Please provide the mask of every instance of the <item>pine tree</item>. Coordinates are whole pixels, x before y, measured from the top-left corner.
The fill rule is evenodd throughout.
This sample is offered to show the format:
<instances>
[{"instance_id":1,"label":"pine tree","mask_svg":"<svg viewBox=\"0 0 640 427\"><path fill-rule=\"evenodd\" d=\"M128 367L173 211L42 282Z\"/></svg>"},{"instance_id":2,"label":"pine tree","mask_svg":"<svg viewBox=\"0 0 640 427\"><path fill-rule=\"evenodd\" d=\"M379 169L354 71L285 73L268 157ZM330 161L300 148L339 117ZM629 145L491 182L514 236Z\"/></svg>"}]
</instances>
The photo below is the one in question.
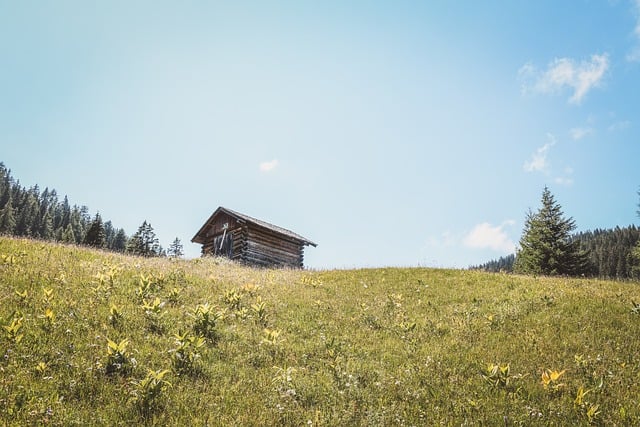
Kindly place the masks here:
<instances>
[{"instance_id":1,"label":"pine tree","mask_svg":"<svg viewBox=\"0 0 640 427\"><path fill-rule=\"evenodd\" d=\"M53 240L55 236L54 232L53 223L53 219L49 211L46 211L41 221L39 233L40 237L45 240Z\"/></svg>"},{"instance_id":2,"label":"pine tree","mask_svg":"<svg viewBox=\"0 0 640 427\"><path fill-rule=\"evenodd\" d=\"M112 250L113 248L113 243L116 231L113 226L112 222L111 221L107 221L102 225L104 226L105 238L105 248Z\"/></svg>"},{"instance_id":3,"label":"pine tree","mask_svg":"<svg viewBox=\"0 0 640 427\"><path fill-rule=\"evenodd\" d=\"M75 237L75 243L79 244L82 243L83 238L84 234L84 228L82 222L82 218L80 210L75 204L71 211L69 220L69 224L73 230L73 234Z\"/></svg>"},{"instance_id":4,"label":"pine tree","mask_svg":"<svg viewBox=\"0 0 640 427\"><path fill-rule=\"evenodd\" d=\"M529 211L526 218L523 234L520 240L520 247L517 252L514 267L514 271L518 273L548 275L581 275L587 270L587 255L579 250L579 242L571 239L571 233L577 226L572 218L565 219L561 207L555 200L549 189L545 186L542 196L542 207L536 212Z\"/></svg>"},{"instance_id":5,"label":"pine tree","mask_svg":"<svg viewBox=\"0 0 640 427\"><path fill-rule=\"evenodd\" d=\"M168 248L167 251L167 255L170 257L174 257L178 258L183 256L184 254L183 250L183 246L179 238L177 236L175 239Z\"/></svg>"},{"instance_id":6,"label":"pine tree","mask_svg":"<svg viewBox=\"0 0 640 427\"><path fill-rule=\"evenodd\" d=\"M127 245L127 243L128 239L124 230L124 229L120 228L116 233L114 237L113 242L111 249L117 252L125 252Z\"/></svg>"},{"instance_id":7,"label":"pine tree","mask_svg":"<svg viewBox=\"0 0 640 427\"><path fill-rule=\"evenodd\" d=\"M105 231L100 214L98 212L88 229L83 241L84 244L87 245L100 248L105 245Z\"/></svg>"},{"instance_id":8,"label":"pine tree","mask_svg":"<svg viewBox=\"0 0 640 427\"><path fill-rule=\"evenodd\" d=\"M64 230L61 235L61 241L65 243L74 244L76 244L77 241L71 224L68 224Z\"/></svg>"},{"instance_id":9,"label":"pine tree","mask_svg":"<svg viewBox=\"0 0 640 427\"><path fill-rule=\"evenodd\" d=\"M17 205L19 214L16 219L17 225L16 224L15 234L19 236L33 236L32 229L36 221L37 204L37 200L31 192L23 192L23 197L20 204Z\"/></svg>"},{"instance_id":10,"label":"pine tree","mask_svg":"<svg viewBox=\"0 0 640 427\"><path fill-rule=\"evenodd\" d=\"M640 278L640 238L635 247L631 253L632 264L631 269L631 274L633 278ZM638 204L638 209L636 212L640 218L640 201ZM640 197L640 188L637 193Z\"/></svg>"},{"instance_id":11,"label":"pine tree","mask_svg":"<svg viewBox=\"0 0 640 427\"><path fill-rule=\"evenodd\" d=\"M14 214L14 210L10 193L9 197L3 208L0 211L0 234L5 234L9 235L13 234L16 226L16 220Z\"/></svg>"},{"instance_id":12,"label":"pine tree","mask_svg":"<svg viewBox=\"0 0 640 427\"><path fill-rule=\"evenodd\" d=\"M145 220L136 233L132 236L127 245L126 252L133 254L147 257L162 256L164 252L157 239L155 233L151 224L146 222Z\"/></svg>"}]
</instances>

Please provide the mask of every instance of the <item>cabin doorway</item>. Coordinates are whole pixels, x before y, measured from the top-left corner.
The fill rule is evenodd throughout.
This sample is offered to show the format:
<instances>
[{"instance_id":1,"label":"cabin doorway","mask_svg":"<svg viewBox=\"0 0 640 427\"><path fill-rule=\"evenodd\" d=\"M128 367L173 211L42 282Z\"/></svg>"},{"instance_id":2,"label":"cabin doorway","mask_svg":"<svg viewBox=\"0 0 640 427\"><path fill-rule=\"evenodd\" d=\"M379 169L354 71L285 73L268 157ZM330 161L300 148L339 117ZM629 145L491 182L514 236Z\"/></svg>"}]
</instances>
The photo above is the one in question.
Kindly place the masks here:
<instances>
[{"instance_id":1,"label":"cabin doorway","mask_svg":"<svg viewBox=\"0 0 640 427\"><path fill-rule=\"evenodd\" d=\"M222 256L232 258L233 254L233 233L222 233L224 234L215 237L214 239L213 256Z\"/></svg>"}]
</instances>

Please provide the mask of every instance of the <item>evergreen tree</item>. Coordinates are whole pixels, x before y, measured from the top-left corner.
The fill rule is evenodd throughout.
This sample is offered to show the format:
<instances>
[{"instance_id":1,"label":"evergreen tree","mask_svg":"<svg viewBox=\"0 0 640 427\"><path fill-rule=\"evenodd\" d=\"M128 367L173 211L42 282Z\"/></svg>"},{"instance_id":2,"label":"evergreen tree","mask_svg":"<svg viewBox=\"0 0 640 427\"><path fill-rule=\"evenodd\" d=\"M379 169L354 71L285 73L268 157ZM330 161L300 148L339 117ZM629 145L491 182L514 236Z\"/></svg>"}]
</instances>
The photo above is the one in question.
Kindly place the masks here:
<instances>
[{"instance_id":1,"label":"evergreen tree","mask_svg":"<svg viewBox=\"0 0 640 427\"><path fill-rule=\"evenodd\" d=\"M640 238L636 245L631 254L631 261L632 278L640 278ZM638 204L637 214L640 218L640 201ZM637 193L640 197L640 188Z\"/></svg>"},{"instance_id":2,"label":"evergreen tree","mask_svg":"<svg viewBox=\"0 0 640 427\"><path fill-rule=\"evenodd\" d=\"M83 238L85 233L84 232L84 227L82 221L82 216L79 208L75 204L71 211L70 215L69 224L73 230L73 234L75 238L75 243L79 244L82 243Z\"/></svg>"},{"instance_id":3,"label":"evergreen tree","mask_svg":"<svg viewBox=\"0 0 640 427\"><path fill-rule=\"evenodd\" d=\"M152 226L145 220L136 233L132 236L127 245L126 252L133 254L147 257L162 256L164 252L156 236Z\"/></svg>"},{"instance_id":4,"label":"evergreen tree","mask_svg":"<svg viewBox=\"0 0 640 427\"><path fill-rule=\"evenodd\" d=\"M11 177L10 172L1 161L0 164L0 209L4 208L8 200L11 195L12 187L12 181Z\"/></svg>"},{"instance_id":5,"label":"evergreen tree","mask_svg":"<svg viewBox=\"0 0 640 427\"><path fill-rule=\"evenodd\" d=\"M168 248L167 251L167 255L170 257L174 257L178 258L183 256L184 254L183 250L183 246L179 238L176 237L175 239Z\"/></svg>"},{"instance_id":6,"label":"evergreen tree","mask_svg":"<svg viewBox=\"0 0 640 427\"><path fill-rule=\"evenodd\" d=\"M113 242L111 249L117 252L125 252L127 245L127 241L128 239L124 230L124 229L120 228L116 233L114 237Z\"/></svg>"},{"instance_id":7,"label":"evergreen tree","mask_svg":"<svg viewBox=\"0 0 640 427\"><path fill-rule=\"evenodd\" d=\"M513 270L518 273L548 275L576 275L583 274L587 268L587 255L580 251L579 243L571 239L571 233L576 227L573 218L564 219L561 207L555 200L549 189L545 186L542 196L542 206L536 214L529 210L526 219L523 234L520 240L520 247L516 254L516 258Z\"/></svg>"},{"instance_id":8,"label":"evergreen tree","mask_svg":"<svg viewBox=\"0 0 640 427\"><path fill-rule=\"evenodd\" d=\"M15 231L15 234L19 236L33 236L32 230L38 227L33 227L36 222L37 204L37 200L31 192L23 192L23 196L20 204L17 205L19 214L18 214L16 219L17 223Z\"/></svg>"},{"instance_id":9,"label":"evergreen tree","mask_svg":"<svg viewBox=\"0 0 640 427\"><path fill-rule=\"evenodd\" d=\"M113 243L116 231L115 230L113 226L111 221L107 221L102 225L104 225L105 239L105 248L109 249L109 250L113 249Z\"/></svg>"},{"instance_id":10,"label":"evergreen tree","mask_svg":"<svg viewBox=\"0 0 640 427\"><path fill-rule=\"evenodd\" d=\"M105 230L102 221L101 217L98 212L88 229L83 241L84 244L87 245L100 248L105 245Z\"/></svg>"},{"instance_id":11,"label":"evergreen tree","mask_svg":"<svg viewBox=\"0 0 640 427\"><path fill-rule=\"evenodd\" d=\"M513 271L513 266L515 259L515 254L511 254L506 256L503 256L496 260L492 260L480 265L468 267L473 270L480 270L490 272L505 272L509 273Z\"/></svg>"},{"instance_id":12,"label":"evergreen tree","mask_svg":"<svg viewBox=\"0 0 640 427\"><path fill-rule=\"evenodd\" d=\"M64 230L61 235L61 241L65 243L74 244L76 244L77 241L71 224L68 224Z\"/></svg>"},{"instance_id":13,"label":"evergreen tree","mask_svg":"<svg viewBox=\"0 0 640 427\"><path fill-rule=\"evenodd\" d=\"M13 234L16 226L16 220L14 215L14 211L12 203L11 195L9 192L9 197L3 208L0 211L0 234L6 234L10 235Z\"/></svg>"},{"instance_id":14,"label":"evergreen tree","mask_svg":"<svg viewBox=\"0 0 640 427\"><path fill-rule=\"evenodd\" d=\"M53 223L53 219L49 211L46 211L43 216L41 221L39 233L40 238L47 240L53 240L55 236L54 232Z\"/></svg>"}]
</instances>

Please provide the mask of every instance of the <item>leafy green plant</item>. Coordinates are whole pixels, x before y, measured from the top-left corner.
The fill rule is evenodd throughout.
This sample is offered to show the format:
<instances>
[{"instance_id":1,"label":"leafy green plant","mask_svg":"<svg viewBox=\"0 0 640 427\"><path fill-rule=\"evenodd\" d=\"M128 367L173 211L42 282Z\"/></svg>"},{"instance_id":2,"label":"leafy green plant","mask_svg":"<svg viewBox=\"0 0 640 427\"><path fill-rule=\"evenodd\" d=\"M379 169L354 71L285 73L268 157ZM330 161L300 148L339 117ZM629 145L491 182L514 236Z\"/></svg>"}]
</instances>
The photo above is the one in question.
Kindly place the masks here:
<instances>
[{"instance_id":1,"label":"leafy green plant","mask_svg":"<svg viewBox=\"0 0 640 427\"><path fill-rule=\"evenodd\" d=\"M18 344L22 339L24 335L21 331L22 329L24 317L20 316L21 317L14 317L10 324L3 326L7 340L14 344Z\"/></svg>"},{"instance_id":2,"label":"leafy green plant","mask_svg":"<svg viewBox=\"0 0 640 427\"><path fill-rule=\"evenodd\" d=\"M267 317L266 304L259 295L255 303L251 304L251 309L255 316L258 323L264 326L268 325L267 324Z\"/></svg>"},{"instance_id":3,"label":"leafy green plant","mask_svg":"<svg viewBox=\"0 0 640 427\"><path fill-rule=\"evenodd\" d=\"M591 404L585 407L585 414L589 423L590 424L594 423L601 413L599 404Z\"/></svg>"},{"instance_id":4,"label":"leafy green plant","mask_svg":"<svg viewBox=\"0 0 640 427\"><path fill-rule=\"evenodd\" d=\"M632 301L632 304L631 313L636 315L640 315L640 303L636 303L635 301Z\"/></svg>"},{"instance_id":5,"label":"leafy green plant","mask_svg":"<svg viewBox=\"0 0 640 427\"><path fill-rule=\"evenodd\" d=\"M164 275L160 274L156 275L152 274L145 274L140 273L138 277L138 286L135 292L139 299L139 301L143 301L150 297L153 293L160 290L164 281Z\"/></svg>"},{"instance_id":6,"label":"leafy green plant","mask_svg":"<svg viewBox=\"0 0 640 427\"><path fill-rule=\"evenodd\" d=\"M43 288L45 287L42 288L43 292L43 302L46 306L47 305L51 304L53 297L53 289L49 288Z\"/></svg>"},{"instance_id":7,"label":"leafy green plant","mask_svg":"<svg viewBox=\"0 0 640 427\"><path fill-rule=\"evenodd\" d=\"M542 372L541 377L541 382L545 390L549 390L553 392L556 392L563 388L565 384L560 382L561 377L563 376L566 370L559 371L555 370L547 369Z\"/></svg>"},{"instance_id":8,"label":"leafy green plant","mask_svg":"<svg viewBox=\"0 0 640 427\"><path fill-rule=\"evenodd\" d=\"M167 299L171 305L176 305L179 303L182 290L182 289L175 287L174 286L171 290Z\"/></svg>"},{"instance_id":9,"label":"leafy green plant","mask_svg":"<svg viewBox=\"0 0 640 427\"><path fill-rule=\"evenodd\" d=\"M273 359L278 358L283 352L283 344L285 340L282 334L281 330L264 328L260 344L266 348L267 352L266 354Z\"/></svg>"},{"instance_id":10,"label":"leafy green plant","mask_svg":"<svg viewBox=\"0 0 640 427\"><path fill-rule=\"evenodd\" d=\"M105 365L105 372L108 374L113 374L115 373L125 375L129 374L136 365L136 361L129 353L127 349L129 343L129 339L124 339L119 342L112 341L111 339L107 338L107 359Z\"/></svg>"},{"instance_id":11,"label":"leafy green plant","mask_svg":"<svg viewBox=\"0 0 640 427\"><path fill-rule=\"evenodd\" d=\"M16 297L17 295L19 299L19 303L22 305L24 305L27 303L29 294L27 290L26 289L22 291L14 290Z\"/></svg>"},{"instance_id":12,"label":"leafy green plant","mask_svg":"<svg viewBox=\"0 0 640 427\"><path fill-rule=\"evenodd\" d=\"M48 330L49 330L53 327L55 319L55 315L54 311L50 308L46 308L44 314L40 316L41 318L45 320L45 322L44 327Z\"/></svg>"},{"instance_id":13,"label":"leafy green plant","mask_svg":"<svg viewBox=\"0 0 640 427\"><path fill-rule=\"evenodd\" d=\"M223 297L223 301L228 305L230 309L234 310L238 310L240 308L242 299L242 294L232 289L227 291L226 291Z\"/></svg>"},{"instance_id":14,"label":"leafy green plant","mask_svg":"<svg viewBox=\"0 0 640 427\"><path fill-rule=\"evenodd\" d=\"M416 322L410 321L406 320L408 321L402 321L397 324L397 326L401 332L405 334L411 332L415 330L417 325Z\"/></svg>"},{"instance_id":15,"label":"leafy green plant","mask_svg":"<svg viewBox=\"0 0 640 427\"><path fill-rule=\"evenodd\" d=\"M153 301L148 302L144 300L142 306L140 307L144 310L145 316L149 324L149 328L152 332L161 333L163 332L165 327L164 323L164 319L166 312L164 308L165 303L161 301L157 296Z\"/></svg>"},{"instance_id":16,"label":"leafy green plant","mask_svg":"<svg viewBox=\"0 0 640 427\"><path fill-rule=\"evenodd\" d=\"M584 399L586 395L590 393L593 389L586 389L582 386L580 386L576 394L576 396L574 400L574 405L581 407L585 405L585 403Z\"/></svg>"},{"instance_id":17,"label":"leafy green plant","mask_svg":"<svg viewBox=\"0 0 640 427\"><path fill-rule=\"evenodd\" d=\"M509 386L511 379L510 365L508 364L503 365L491 363L487 365L481 373L483 379L493 387L505 387Z\"/></svg>"},{"instance_id":18,"label":"leafy green plant","mask_svg":"<svg viewBox=\"0 0 640 427\"><path fill-rule=\"evenodd\" d=\"M195 334L209 339L215 342L217 338L216 326L216 322L223 317L223 313L214 309L209 303L197 305L191 314L192 318L194 319L193 330Z\"/></svg>"},{"instance_id":19,"label":"leafy green plant","mask_svg":"<svg viewBox=\"0 0 640 427\"><path fill-rule=\"evenodd\" d=\"M44 376L48 369L49 369L49 365L45 362L41 361L36 365L35 369L36 373L42 376Z\"/></svg>"},{"instance_id":20,"label":"leafy green plant","mask_svg":"<svg viewBox=\"0 0 640 427\"><path fill-rule=\"evenodd\" d=\"M111 304L109 311L110 315L109 316L109 320L110 324L114 327L116 327L120 326L124 318L124 314L123 313L115 304Z\"/></svg>"},{"instance_id":21,"label":"leafy green plant","mask_svg":"<svg viewBox=\"0 0 640 427\"><path fill-rule=\"evenodd\" d=\"M144 418L148 418L152 413L161 409L162 402L162 398L165 392L173 385L164 378L171 371L167 370L159 370L157 371L149 370L145 378L138 380L133 380L131 383L133 387L131 393L132 394L131 401L136 407Z\"/></svg>"},{"instance_id":22,"label":"leafy green plant","mask_svg":"<svg viewBox=\"0 0 640 427\"><path fill-rule=\"evenodd\" d=\"M183 332L174 335L176 342L176 348L170 350L172 357L172 363L174 371L179 375L184 374L194 374L197 370L196 362L201 358L201 351L206 341L204 337L192 335L187 332Z\"/></svg>"}]
</instances>

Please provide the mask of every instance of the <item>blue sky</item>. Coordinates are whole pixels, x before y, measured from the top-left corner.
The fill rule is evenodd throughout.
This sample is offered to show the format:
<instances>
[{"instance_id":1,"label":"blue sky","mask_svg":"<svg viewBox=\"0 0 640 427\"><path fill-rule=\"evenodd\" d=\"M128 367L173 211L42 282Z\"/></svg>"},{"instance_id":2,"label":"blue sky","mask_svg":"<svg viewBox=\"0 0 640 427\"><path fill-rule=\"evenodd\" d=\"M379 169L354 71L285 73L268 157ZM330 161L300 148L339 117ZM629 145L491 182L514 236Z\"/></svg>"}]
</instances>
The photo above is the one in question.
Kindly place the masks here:
<instances>
[{"instance_id":1,"label":"blue sky","mask_svg":"<svg viewBox=\"0 0 640 427\"><path fill-rule=\"evenodd\" d=\"M636 215L640 177L640 1L422 2L413 1L165 2L0 1L0 159L23 184L54 188L132 234L144 220L150 221L165 248L177 236L183 241L188 256L197 256L200 248L189 240L219 205L289 228L320 244L306 251L306 265L315 268L409 266L464 267L511 253L520 237L527 209L536 209L545 184L581 230L629 225L639 221Z\"/></svg>"}]
</instances>

